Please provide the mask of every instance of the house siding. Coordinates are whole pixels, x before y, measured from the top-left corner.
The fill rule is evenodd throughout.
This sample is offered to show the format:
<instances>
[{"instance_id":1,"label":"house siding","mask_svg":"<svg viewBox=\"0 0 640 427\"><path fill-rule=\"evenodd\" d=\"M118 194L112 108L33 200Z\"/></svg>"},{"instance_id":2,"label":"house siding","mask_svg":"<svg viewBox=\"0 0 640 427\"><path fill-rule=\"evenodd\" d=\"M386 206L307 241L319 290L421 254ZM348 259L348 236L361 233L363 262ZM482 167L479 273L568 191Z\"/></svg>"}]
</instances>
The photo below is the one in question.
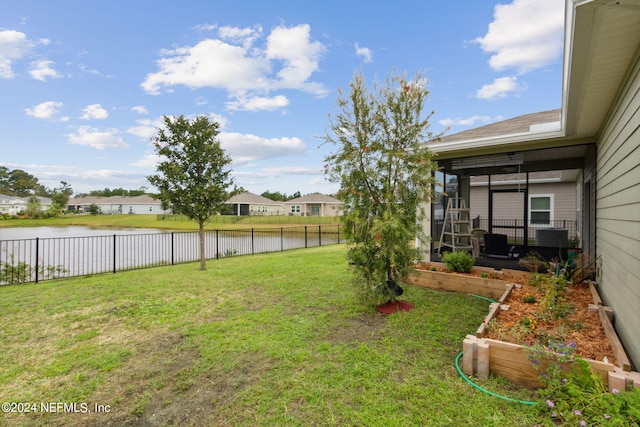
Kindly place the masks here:
<instances>
[{"instance_id":1,"label":"house siding","mask_svg":"<svg viewBox=\"0 0 640 427\"><path fill-rule=\"evenodd\" d=\"M596 252L601 261L598 277L602 299L606 305L614 307L614 318L616 330L636 368L640 367L640 304L640 59L636 56L627 83L620 91L618 101L610 113L597 144L596 174L597 178L596 199Z\"/></svg>"},{"instance_id":2,"label":"house siding","mask_svg":"<svg viewBox=\"0 0 640 427\"><path fill-rule=\"evenodd\" d=\"M552 217L554 226L562 226L561 221L566 221L565 227L572 231L575 227L575 222L579 215L577 205L577 184L573 182L558 182L556 183L529 184L529 197L539 195L553 195L553 206ZM523 219L523 193L494 193L493 215L494 221ZM470 193L470 206L471 218L478 218L488 220L489 193L487 186L472 186ZM529 238L535 238L537 227L529 227ZM507 186L500 186L495 188L503 189L510 188Z\"/></svg>"}]
</instances>

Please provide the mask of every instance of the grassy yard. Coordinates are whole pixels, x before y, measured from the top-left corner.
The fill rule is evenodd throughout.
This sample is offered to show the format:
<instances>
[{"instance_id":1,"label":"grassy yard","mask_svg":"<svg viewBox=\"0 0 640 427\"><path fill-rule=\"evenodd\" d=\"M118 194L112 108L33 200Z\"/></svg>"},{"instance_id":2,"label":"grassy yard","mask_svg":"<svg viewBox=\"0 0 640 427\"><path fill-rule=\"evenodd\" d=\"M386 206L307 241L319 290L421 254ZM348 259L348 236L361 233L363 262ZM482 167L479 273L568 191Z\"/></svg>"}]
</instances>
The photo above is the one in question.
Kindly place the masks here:
<instances>
[{"instance_id":1,"label":"grassy yard","mask_svg":"<svg viewBox=\"0 0 640 427\"><path fill-rule=\"evenodd\" d=\"M157 215L144 214L130 215L125 214L117 215L84 215L68 214L57 218L39 219L18 219L0 220L0 229L4 227L67 226L111 227L126 228L153 228L179 230L198 230L198 223L187 219L181 220L159 220ZM339 217L299 217L277 216L246 216L239 219L227 216L213 217L206 226L206 230L223 229L264 228L301 227L305 225L334 224L339 224Z\"/></svg>"},{"instance_id":2,"label":"grassy yard","mask_svg":"<svg viewBox=\"0 0 640 427\"><path fill-rule=\"evenodd\" d=\"M404 297L417 306L413 311L386 316L356 303L350 285L344 245L208 261L208 271L199 271L196 264L23 285L0 287L0 401L37 403L37 413L0 415L1 426L179 425L210 426L530 426L537 423L533 408L483 394L460 379L453 364L466 334L474 332L487 312L487 302L472 296L408 287ZM519 399L532 400L533 394L494 379L481 383L485 388ZM90 413L41 413L40 402L77 403L77 410L90 409ZM110 412L93 412L96 404L101 405Z\"/></svg>"}]
</instances>

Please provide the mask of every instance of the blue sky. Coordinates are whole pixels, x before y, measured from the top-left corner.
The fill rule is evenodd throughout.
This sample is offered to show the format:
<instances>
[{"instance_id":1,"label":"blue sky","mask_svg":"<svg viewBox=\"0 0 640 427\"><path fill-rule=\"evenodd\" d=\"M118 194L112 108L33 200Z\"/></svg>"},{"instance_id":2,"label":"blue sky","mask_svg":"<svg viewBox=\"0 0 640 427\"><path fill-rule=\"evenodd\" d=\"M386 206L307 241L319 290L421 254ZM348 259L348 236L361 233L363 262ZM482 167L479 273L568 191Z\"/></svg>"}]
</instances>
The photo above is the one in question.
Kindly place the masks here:
<instances>
[{"instance_id":1,"label":"blue sky","mask_svg":"<svg viewBox=\"0 0 640 427\"><path fill-rule=\"evenodd\" d=\"M28 171L51 189L66 180L77 193L108 187L134 189L149 185L145 177L154 173L156 160L150 141L164 115L208 115L222 124L221 144L233 160L232 168L237 184L258 195L266 190L288 193L335 192L338 186L323 179L323 158L332 150L317 137L325 134L339 89L347 90L355 72L362 70L368 82L383 81L389 72L422 73L427 79L433 131L452 133L517 116L561 107L564 0L487 0L364 2L349 0L313 2L289 0L217 0L149 1L25 0L4 2L0 19L0 166Z\"/></svg>"}]
</instances>

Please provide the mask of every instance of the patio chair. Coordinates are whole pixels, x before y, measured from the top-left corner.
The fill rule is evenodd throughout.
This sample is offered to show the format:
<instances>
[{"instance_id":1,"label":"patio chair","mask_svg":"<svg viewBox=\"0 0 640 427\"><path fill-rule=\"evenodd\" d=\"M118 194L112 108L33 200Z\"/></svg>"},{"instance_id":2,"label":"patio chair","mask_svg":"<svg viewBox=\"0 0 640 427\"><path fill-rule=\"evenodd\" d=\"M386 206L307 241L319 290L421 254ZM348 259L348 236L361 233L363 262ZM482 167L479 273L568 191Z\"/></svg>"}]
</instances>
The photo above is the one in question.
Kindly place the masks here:
<instances>
[{"instance_id":1,"label":"patio chair","mask_svg":"<svg viewBox=\"0 0 640 427\"><path fill-rule=\"evenodd\" d=\"M493 234L488 233L484 234L485 252L485 256L488 257L506 259L512 259L514 254L515 246L509 247L507 236L502 234Z\"/></svg>"}]
</instances>

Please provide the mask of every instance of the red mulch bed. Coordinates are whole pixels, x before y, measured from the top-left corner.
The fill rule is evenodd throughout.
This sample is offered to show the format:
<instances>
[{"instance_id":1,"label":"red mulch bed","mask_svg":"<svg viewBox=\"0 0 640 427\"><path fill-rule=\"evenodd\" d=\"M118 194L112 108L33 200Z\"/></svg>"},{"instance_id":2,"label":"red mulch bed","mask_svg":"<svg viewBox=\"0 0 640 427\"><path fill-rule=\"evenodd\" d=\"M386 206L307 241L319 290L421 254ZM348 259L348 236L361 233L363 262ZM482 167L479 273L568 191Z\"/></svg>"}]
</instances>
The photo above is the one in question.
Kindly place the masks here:
<instances>
[{"instance_id":1,"label":"red mulch bed","mask_svg":"<svg viewBox=\"0 0 640 427\"><path fill-rule=\"evenodd\" d=\"M384 314L391 314L396 313L400 311L410 311L416 306L406 301L392 301L376 306L377 311Z\"/></svg>"}]
</instances>

